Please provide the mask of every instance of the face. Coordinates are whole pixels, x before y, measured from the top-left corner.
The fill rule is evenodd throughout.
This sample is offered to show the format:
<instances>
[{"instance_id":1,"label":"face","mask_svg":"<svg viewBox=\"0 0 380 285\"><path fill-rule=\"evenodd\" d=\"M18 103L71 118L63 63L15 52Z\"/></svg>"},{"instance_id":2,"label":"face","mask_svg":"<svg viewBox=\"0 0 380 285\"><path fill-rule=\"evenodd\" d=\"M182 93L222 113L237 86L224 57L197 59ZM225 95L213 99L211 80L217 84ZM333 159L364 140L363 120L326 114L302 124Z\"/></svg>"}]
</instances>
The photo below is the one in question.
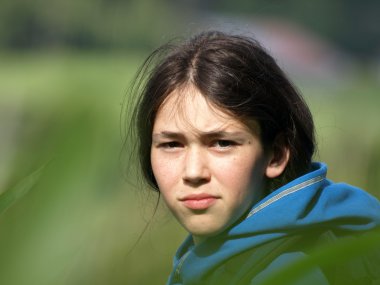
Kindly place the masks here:
<instances>
[{"instance_id":1,"label":"face","mask_svg":"<svg viewBox=\"0 0 380 285\"><path fill-rule=\"evenodd\" d=\"M192 235L196 243L207 237L215 235L228 228L245 214L261 194L267 165L267 160L258 136L258 128L253 122L250 128L229 114L218 109L210 103L194 88L189 88L180 92L181 100L178 100L179 91L173 92L162 105L156 116L152 134L151 161L153 172L162 195L168 207L179 221ZM257 132L252 131L256 128Z\"/></svg>"}]
</instances>

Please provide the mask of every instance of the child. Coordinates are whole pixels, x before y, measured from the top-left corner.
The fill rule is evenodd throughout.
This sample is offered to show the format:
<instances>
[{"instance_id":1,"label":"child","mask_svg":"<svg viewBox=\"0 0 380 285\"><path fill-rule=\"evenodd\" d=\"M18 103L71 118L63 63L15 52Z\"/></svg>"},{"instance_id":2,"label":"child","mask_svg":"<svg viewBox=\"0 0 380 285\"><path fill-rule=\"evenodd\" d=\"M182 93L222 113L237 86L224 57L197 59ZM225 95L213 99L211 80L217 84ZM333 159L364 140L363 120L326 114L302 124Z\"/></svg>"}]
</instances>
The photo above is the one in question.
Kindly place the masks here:
<instances>
[{"instance_id":1,"label":"child","mask_svg":"<svg viewBox=\"0 0 380 285\"><path fill-rule=\"evenodd\" d=\"M309 249L321 242L352 237L376 228L380 223L380 206L378 201L364 191L346 184L336 184L326 178L327 168L323 163L311 162L315 148L313 119L307 105L276 63L257 42L247 37L216 32L205 32L179 45L168 45L159 49L149 57L142 70L146 78L145 85L140 90L138 104L134 118L137 134L140 164L145 179L154 190L159 191L168 207L180 223L190 234L179 248L174 259L174 267L167 284L261 284L271 274L285 265L307 257ZM302 274L293 284L369 284L369 269L364 266L365 261L359 260L362 267L358 272L335 269L316 266ZM157 58L158 62L149 71L152 61Z\"/></svg>"}]
</instances>

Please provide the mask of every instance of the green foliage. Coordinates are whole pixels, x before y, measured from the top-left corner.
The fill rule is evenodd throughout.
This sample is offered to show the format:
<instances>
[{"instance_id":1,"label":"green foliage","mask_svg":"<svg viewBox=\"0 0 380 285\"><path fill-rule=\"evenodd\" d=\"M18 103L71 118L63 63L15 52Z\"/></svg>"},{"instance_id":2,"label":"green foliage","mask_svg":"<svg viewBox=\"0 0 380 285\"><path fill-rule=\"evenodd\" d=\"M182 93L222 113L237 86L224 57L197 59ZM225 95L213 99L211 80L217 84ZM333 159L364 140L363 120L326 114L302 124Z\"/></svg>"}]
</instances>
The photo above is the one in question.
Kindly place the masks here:
<instances>
[{"instance_id":1,"label":"green foliage","mask_svg":"<svg viewBox=\"0 0 380 285\"><path fill-rule=\"evenodd\" d=\"M41 175L42 171L43 170L45 166L43 166L38 169L26 177L17 184L12 188L0 194L0 215L3 213L10 207L25 195L36 184Z\"/></svg>"},{"instance_id":2,"label":"green foliage","mask_svg":"<svg viewBox=\"0 0 380 285\"><path fill-rule=\"evenodd\" d=\"M298 278L318 267L322 267L328 270L340 271L343 276L341 281L336 281L333 285L344 285L353 280L343 280L348 270L353 270L356 272L361 272L363 264L370 268L368 273L373 274L372 278L380 279L380 232L376 230L356 238L348 238L326 244L315 248L305 257L287 265L276 272L260 284L263 285L269 285L278 284L287 285L295 284Z\"/></svg>"},{"instance_id":3,"label":"green foliage","mask_svg":"<svg viewBox=\"0 0 380 285\"><path fill-rule=\"evenodd\" d=\"M0 204L2 212L0 222L0 284L18 285L67 284L150 284L152 279L164 284L171 265L171 255L184 233L180 229L168 240L168 232L179 227L161 213L156 214L158 221L152 223L137 245L138 237L151 216L155 197L141 201L137 199L136 191L123 180L125 176L122 172L124 161L120 162L122 141L119 130L121 103L132 72L136 69L136 62L142 60L137 56L104 56L93 54L71 55L18 55L3 56L0 71L0 93L6 95L0 98L2 137L1 151L9 155L3 178L0 182L1 188ZM36 170L49 161L43 170Z\"/></svg>"},{"instance_id":4,"label":"green foliage","mask_svg":"<svg viewBox=\"0 0 380 285\"><path fill-rule=\"evenodd\" d=\"M63 47L70 47L78 49L90 48L99 49L113 49L128 48L132 49L151 48L161 41L162 34L167 34L179 28L178 21L174 26L173 22L176 22L178 13L174 10L175 6L171 5L166 1L140 0L119 1L89 0L76 1L72 0L54 0L50 1L44 0L33 1L23 0L2 0L0 4L0 47L16 49Z\"/></svg>"},{"instance_id":5,"label":"green foliage","mask_svg":"<svg viewBox=\"0 0 380 285\"><path fill-rule=\"evenodd\" d=\"M0 5L0 48L14 49L43 48L59 47L82 49L86 48L101 49L133 49L152 48L165 41L173 35L186 31L191 27L197 25L199 21L207 20L209 14L221 13L238 17L244 15L254 20L266 17L279 17L295 22L340 45L341 49L347 50L365 59L377 55L380 42L380 27L378 23L379 1L374 0L358 1L337 0L331 1L324 0L312 1L293 0L283 1L271 0L203 1L143 0L83 0L79 1L71 0L37 0L33 1L23 0L1 0Z\"/></svg>"}]
</instances>

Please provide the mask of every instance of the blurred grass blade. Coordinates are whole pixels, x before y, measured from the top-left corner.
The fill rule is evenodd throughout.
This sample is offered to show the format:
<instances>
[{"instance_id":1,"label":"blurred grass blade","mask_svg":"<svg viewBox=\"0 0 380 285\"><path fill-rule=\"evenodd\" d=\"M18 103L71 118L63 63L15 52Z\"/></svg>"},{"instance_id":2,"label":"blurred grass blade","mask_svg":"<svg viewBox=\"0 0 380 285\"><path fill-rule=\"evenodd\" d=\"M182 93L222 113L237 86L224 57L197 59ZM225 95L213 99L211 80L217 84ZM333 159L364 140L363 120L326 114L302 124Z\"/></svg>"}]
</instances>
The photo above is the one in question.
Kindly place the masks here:
<instances>
[{"instance_id":1,"label":"blurred grass blade","mask_svg":"<svg viewBox=\"0 0 380 285\"><path fill-rule=\"evenodd\" d=\"M35 171L30 174L17 183L15 186L8 190L0 194L0 215L2 214L15 203L31 190L35 184L36 184L40 177L43 170L47 164L45 164L39 168Z\"/></svg>"},{"instance_id":2,"label":"blurred grass blade","mask_svg":"<svg viewBox=\"0 0 380 285\"><path fill-rule=\"evenodd\" d=\"M322 247L317 248L306 257L290 264L277 271L276 273L268 277L264 282L260 283L261 285L286 284L294 284L294 282L306 272L320 266L341 266L346 261L361 257L367 256L375 252L379 252L380 248L380 230L373 230L373 231L355 239L343 239L333 244L329 244ZM373 266L380 267L380 264L373 264Z\"/></svg>"}]
</instances>

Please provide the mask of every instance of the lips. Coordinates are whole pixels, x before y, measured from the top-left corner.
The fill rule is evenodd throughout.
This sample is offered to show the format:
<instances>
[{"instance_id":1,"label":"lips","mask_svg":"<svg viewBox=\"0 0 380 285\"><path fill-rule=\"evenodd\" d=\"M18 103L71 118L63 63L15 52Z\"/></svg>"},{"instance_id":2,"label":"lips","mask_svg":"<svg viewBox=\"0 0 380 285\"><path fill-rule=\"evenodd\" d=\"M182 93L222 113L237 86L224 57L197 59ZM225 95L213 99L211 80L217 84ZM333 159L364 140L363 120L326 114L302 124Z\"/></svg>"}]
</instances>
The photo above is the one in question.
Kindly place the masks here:
<instances>
[{"instance_id":1,"label":"lips","mask_svg":"<svg viewBox=\"0 0 380 285\"><path fill-rule=\"evenodd\" d=\"M192 210L205 210L212 206L216 201L218 197L208 194L203 193L201 194L195 194L189 195L179 200L186 206L184 207L186 207Z\"/></svg>"}]
</instances>

